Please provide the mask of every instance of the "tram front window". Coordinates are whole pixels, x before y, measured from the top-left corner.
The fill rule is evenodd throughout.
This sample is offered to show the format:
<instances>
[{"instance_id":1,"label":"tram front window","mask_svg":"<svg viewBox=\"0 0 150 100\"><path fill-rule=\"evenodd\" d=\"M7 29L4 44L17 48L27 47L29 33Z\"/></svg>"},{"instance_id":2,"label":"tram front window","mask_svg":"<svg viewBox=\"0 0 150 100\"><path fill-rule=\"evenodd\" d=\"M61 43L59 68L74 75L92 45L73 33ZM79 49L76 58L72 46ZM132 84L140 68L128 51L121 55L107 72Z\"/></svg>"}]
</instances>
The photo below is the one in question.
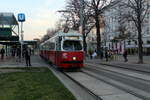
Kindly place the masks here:
<instances>
[{"instance_id":1,"label":"tram front window","mask_svg":"<svg viewBox=\"0 0 150 100\"><path fill-rule=\"evenodd\" d=\"M63 49L67 51L77 51L82 50L82 46L80 42L81 41L75 41L67 40L65 41L64 41L63 45Z\"/></svg>"}]
</instances>

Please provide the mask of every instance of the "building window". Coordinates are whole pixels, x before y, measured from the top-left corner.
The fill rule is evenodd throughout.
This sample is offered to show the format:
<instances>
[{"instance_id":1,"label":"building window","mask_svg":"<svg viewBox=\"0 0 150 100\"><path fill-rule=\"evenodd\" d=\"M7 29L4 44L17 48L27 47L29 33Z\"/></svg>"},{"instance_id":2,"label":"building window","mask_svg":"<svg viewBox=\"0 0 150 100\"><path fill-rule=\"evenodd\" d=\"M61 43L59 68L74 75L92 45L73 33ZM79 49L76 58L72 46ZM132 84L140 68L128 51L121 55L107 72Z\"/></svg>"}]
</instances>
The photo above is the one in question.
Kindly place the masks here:
<instances>
[{"instance_id":1,"label":"building window","mask_svg":"<svg viewBox=\"0 0 150 100\"><path fill-rule=\"evenodd\" d=\"M137 41L135 39L135 45L137 45Z\"/></svg>"},{"instance_id":2,"label":"building window","mask_svg":"<svg viewBox=\"0 0 150 100\"><path fill-rule=\"evenodd\" d=\"M147 40L147 44L150 44L150 40Z\"/></svg>"},{"instance_id":3,"label":"building window","mask_svg":"<svg viewBox=\"0 0 150 100\"><path fill-rule=\"evenodd\" d=\"M149 27L147 27L147 34L150 34Z\"/></svg>"},{"instance_id":4,"label":"building window","mask_svg":"<svg viewBox=\"0 0 150 100\"><path fill-rule=\"evenodd\" d=\"M128 44L129 45L131 45L131 41L129 39Z\"/></svg>"}]
</instances>

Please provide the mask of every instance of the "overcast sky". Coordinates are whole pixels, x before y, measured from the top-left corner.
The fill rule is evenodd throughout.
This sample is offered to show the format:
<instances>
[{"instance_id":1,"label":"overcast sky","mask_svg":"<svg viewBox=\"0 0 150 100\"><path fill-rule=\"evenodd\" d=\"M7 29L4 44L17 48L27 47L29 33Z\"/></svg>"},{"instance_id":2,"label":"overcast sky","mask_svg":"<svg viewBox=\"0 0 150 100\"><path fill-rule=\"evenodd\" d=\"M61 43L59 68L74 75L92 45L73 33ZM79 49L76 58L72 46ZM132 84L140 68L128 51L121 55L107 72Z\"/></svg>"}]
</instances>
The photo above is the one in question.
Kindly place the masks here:
<instances>
[{"instance_id":1,"label":"overcast sky","mask_svg":"<svg viewBox=\"0 0 150 100\"><path fill-rule=\"evenodd\" d=\"M60 14L57 11L64 8L65 6L65 1L67 0L1 0L0 7L0 12L10 12L14 13L17 18L17 16L18 13L25 13L26 17L26 22L24 22L24 39L26 40L30 40L34 38L39 38L45 34L48 28L54 28L57 20L60 18Z\"/></svg>"}]
</instances>

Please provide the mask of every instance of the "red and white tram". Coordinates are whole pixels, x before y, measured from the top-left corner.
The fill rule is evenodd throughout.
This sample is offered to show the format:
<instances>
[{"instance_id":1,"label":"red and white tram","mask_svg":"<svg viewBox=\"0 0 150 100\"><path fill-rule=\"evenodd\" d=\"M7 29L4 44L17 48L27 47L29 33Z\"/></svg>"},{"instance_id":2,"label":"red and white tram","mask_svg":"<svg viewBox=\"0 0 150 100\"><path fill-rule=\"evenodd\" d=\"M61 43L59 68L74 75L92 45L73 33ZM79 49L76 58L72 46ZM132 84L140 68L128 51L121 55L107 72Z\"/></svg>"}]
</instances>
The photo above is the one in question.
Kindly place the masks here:
<instances>
[{"instance_id":1,"label":"red and white tram","mask_svg":"<svg viewBox=\"0 0 150 100\"><path fill-rule=\"evenodd\" d=\"M68 33L58 32L55 36L46 41L40 45L40 56L41 56L45 59L56 65L57 67L62 68L79 68L83 67L83 63L84 55L82 45L82 36L81 34L72 32Z\"/></svg>"}]
</instances>

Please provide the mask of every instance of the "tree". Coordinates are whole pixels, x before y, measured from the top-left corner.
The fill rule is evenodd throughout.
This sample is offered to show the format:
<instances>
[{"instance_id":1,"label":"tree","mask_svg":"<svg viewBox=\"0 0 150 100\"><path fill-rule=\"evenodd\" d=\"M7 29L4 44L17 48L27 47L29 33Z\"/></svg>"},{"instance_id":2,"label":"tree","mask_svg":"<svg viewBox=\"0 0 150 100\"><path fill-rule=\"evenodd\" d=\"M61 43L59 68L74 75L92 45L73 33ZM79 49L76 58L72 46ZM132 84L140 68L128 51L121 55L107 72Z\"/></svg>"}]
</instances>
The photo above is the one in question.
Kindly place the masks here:
<instances>
[{"instance_id":1,"label":"tree","mask_svg":"<svg viewBox=\"0 0 150 100\"><path fill-rule=\"evenodd\" d=\"M123 4L125 7L125 8L128 12L126 14L127 19L133 22L136 28L137 28L138 38L138 56L139 60L138 63L143 63L143 54L142 39L142 30L143 32L142 27L143 25L145 20L145 16L148 14L150 6L149 4L149 0L128 0L127 2L123 2Z\"/></svg>"},{"instance_id":2,"label":"tree","mask_svg":"<svg viewBox=\"0 0 150 100\"><path fill-rule=\"evenodd\" d=\"M70 28L77 31L79 30L81 17L80 15L81 9L80 10L81 6L82 6L80 0L69 0L67 3L66 9L64 10L60 10L59 12L63 13L62 16L63 14L63 19L65 20L67 24L66 25L71 27L68 28ZM83 36L83 43L85 54L87 54L87 47L86 38L88 34L94 26L94 22L93 19L91 19L90 15L89 17L90 13L88 12L90 12L87 6L85 5L83 5L84 7L83 11L84 13L83 23L84 25L82 34ZM86 1L84 1L84 4L85 4Z\"/></svg>"},{"instance_id":3,"label":"tree","mask_svg":"<svg viewBox=\"0 0 150 100\"><path fill-rule=\"evenodd\" d=\"M47 31L47 35L49 38L53 37L58 30L56 29L48 29Z\"/></svg>"},{"instance_id":4,"label":"tree","mask_svg":"<svg viewBox=\"0 0 150 100\"><path fill-rule=\"evenodd\" d=\"M61 30L62 26L61 23L57 23L56 26L57 27L53 29L51 28L47 29L47 30L46 34L42 37L41 42L43 42L49 39L54 36L57 32Z\"/></svg>"},{"instance_id":5,"label":"tree","mask_svg":"<svg viewBox=\"0 0 150 100\"><path fill-rule=\"evenodd\" d=\"M85 4L89 7L90 11L90 16L94 19L96 28L97 42L97 53L99 57L101 54L101 35L100 32L101 34L100 30L101 26L100 23L100 19L101 21L100 17L103 16L104 11L118 3L116 0L115 1L113 0L90 0Z\"/></svg>"}]
</instances>

